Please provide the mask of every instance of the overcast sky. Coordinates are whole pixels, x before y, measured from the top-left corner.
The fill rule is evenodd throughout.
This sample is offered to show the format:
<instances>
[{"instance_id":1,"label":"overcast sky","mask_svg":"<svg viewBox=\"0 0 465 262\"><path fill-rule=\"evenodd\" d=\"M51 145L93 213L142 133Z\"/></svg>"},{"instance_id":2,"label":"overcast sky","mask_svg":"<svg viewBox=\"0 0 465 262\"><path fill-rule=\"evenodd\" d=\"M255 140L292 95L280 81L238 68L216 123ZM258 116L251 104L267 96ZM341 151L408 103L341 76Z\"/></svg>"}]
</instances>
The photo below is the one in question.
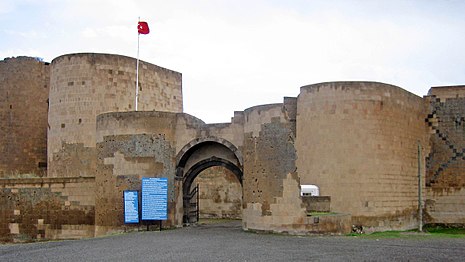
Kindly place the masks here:
<instances>
[{"instance_id":1,"label":"overcast sky","mask_svg":"<svg viewBox=\"0 0 465 262\"><path fill-rule=\"evenodd\" d=\"M465 0L382 1L354 0L337 1L287 0L198 0L194 1L158 0L0 0L0 59L22 55L40 57L49 62L54 58L63 54L85 52L110 53L137 57L137 17L149 23L151 34L141 36L140 58L148 62L183 73L183 85L184 111L208 122L229 122L234 112L258 105L282 102L284 96L298 96L300 86L328 81L362 80L383 82L399 86L420 96L426 95L430 86L465 84Z\"/></svg>"}]
</instances>

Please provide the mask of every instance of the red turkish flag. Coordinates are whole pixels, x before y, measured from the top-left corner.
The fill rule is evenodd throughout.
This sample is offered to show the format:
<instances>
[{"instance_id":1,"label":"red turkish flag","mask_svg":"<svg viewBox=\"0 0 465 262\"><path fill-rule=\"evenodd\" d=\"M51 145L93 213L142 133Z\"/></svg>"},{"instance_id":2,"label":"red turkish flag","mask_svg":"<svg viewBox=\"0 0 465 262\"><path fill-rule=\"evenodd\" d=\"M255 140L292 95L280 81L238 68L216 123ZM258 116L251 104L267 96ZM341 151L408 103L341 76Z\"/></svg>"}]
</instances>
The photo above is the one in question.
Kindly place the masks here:
<instances>
[{"instance_id":1,"label":"red turkish flag","mask_svg":"<svg viewBox=\"0 0 465 262\"><path fill-rule=\"evenodd\" d=\"M138 33L141 34L149 34L150 30L149 29L148 23L146 22L141 21L139 22L138 23L137 29L138 27Z\"/></svg>"}]
</instances>

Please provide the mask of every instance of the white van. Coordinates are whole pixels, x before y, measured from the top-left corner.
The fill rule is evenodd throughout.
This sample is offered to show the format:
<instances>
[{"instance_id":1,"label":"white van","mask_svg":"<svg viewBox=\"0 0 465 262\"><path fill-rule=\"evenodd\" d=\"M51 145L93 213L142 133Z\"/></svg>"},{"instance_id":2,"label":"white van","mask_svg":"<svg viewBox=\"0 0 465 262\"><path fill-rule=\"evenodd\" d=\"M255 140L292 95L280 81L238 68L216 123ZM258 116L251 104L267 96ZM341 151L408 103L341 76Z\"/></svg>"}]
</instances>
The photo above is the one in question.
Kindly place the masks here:
<instances>
[{"instance_id":1,"label":"white van","mask_svg":"<svg viewBox=\"0 0 465 262\"><path fill-rule=\"evenodd\" d=\"M319 190L318 186L314 185L301 185L301 196L319 196Z\"/></svg>"}]
</instances>

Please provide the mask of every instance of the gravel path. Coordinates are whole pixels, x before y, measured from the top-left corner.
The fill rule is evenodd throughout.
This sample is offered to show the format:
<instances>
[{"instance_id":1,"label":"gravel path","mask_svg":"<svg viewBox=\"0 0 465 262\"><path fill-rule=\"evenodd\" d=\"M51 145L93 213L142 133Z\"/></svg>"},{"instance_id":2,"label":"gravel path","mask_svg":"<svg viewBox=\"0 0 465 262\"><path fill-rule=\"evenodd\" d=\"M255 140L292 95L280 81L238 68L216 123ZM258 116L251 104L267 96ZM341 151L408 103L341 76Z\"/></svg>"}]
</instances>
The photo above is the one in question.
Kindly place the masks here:
<instances>
[{"instance_id":1,"label":"gravel path","mask_svg":"<svg viewBox=\"0 0 465 262\"><path fill-rule=\"evenodd\" d=\"M425 238L413 239L367 239L351 237L307 237L287 236L271 234L259 234L243 232L240 227L240 222L229 222L220 224L202 225L174 230L143 232L138 232L99 238L71 241L47 242L26 244L0 245L0 261L465 261L465 239Z\"/></svg>"}]
</instances>

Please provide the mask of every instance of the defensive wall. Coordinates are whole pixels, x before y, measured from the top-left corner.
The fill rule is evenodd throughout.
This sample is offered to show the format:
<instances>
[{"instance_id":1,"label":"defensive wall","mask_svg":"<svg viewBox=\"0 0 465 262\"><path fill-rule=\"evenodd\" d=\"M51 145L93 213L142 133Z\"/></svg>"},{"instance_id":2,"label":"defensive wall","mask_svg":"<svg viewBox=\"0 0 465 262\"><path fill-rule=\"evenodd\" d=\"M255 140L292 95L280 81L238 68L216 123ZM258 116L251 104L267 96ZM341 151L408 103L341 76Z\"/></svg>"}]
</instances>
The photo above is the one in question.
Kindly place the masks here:
<instances>
[{"instance_id":1,"label":"defensive wall","mask_svg":"<svg viewBox=\"0 0 465 262\"><path fill-rule=\"evenodd\" d=\"M209 216L242 217L244 230L279 232L294 234L325 233L339 234L350 232L352 225L370 230L411 229L418 225L418 195L420 182L426 223L465 224L465 171L464 123L465 107L465 86L433 87L428 95L422 98L393 85L374 82L328 82L301 87L299 97L285 97L282 103L257 106L235 112L230 123L208 124L197 118L182 112L182 74L144 62L141 63L139 112L134 111L135 59L117 55L99 54L71 54L56 58L50 65L34 60L7 60L0 63L2 71L1 91L20 101L13 86L22 85L16 90L26 93L28 82L19 81L32 70L21 71L21 62L42 69L35 77L47 79L47 71L50 67L50 84L39 82L42 88L50 86L48 123L37 129L48 130L48 152L37 153L36 159L48 159L48 175L25 178L10 176L36 172L37 160L26 159L25 166L35 161L22 172L21 165L11 168L2 156L1 207L0 231L5 241L29 238L74 238L96 236L124 230L137 230L140 226L124 224L123 190L141 190L141 177L168 177L168 220L163 222L163 227L176 227L190 222L188 195L199 180L208 185L200 194ZM11 98L1 101L3 134L23 136L22 129L3 119L11 116ZM301 184L314 184L320 188L321 197L303 199L300 195ZM20 148L29 140L7 140L2 138L0 148ZM8 158L21 158L24 151L8 151ZM213 173L228 175L213 183ZM331 211L324 215L315 215L310 211ZM27 119L33 119L34 111L29 111ZM213 205L223 210L215 213Z\"/></svg>"}]
</instances>

